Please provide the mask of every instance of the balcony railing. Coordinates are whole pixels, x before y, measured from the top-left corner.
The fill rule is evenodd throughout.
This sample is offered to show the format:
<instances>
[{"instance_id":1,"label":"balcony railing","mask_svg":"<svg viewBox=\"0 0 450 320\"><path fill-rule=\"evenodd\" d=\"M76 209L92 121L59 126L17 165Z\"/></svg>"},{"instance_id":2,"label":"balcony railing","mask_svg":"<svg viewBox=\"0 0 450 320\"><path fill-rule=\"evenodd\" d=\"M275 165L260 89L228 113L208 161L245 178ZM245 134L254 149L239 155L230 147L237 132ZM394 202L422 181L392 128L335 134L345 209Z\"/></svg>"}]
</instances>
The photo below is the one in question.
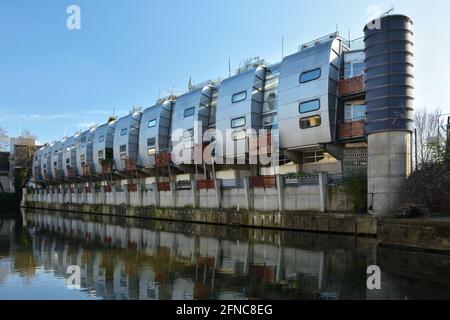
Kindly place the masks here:
<instances>
[{"instance_id":1,"label":"balcony railing","mask_svg":"<svg viewBox=\"0 0 450 320\"><path fill-rule=\"evenodd\" d=\"M364 75L360 75L362 76L359 76L347 79L343 79L339 80L339 93L341 97L344 96L355 95L364 93L365 89L364 84Z\"/></svg>"},{"instance_id":2,"label":"balcony railing","mask_svg":"<svg viewBox=\"0 0 450 320\"><path fill-rule=\"evenodd\" d=\"M354 120L343 122L342 121L339 125L339 139L342 140L352 139L364 137L365 135L365 119L352 119Z\"/></svg>"}]
</instances>

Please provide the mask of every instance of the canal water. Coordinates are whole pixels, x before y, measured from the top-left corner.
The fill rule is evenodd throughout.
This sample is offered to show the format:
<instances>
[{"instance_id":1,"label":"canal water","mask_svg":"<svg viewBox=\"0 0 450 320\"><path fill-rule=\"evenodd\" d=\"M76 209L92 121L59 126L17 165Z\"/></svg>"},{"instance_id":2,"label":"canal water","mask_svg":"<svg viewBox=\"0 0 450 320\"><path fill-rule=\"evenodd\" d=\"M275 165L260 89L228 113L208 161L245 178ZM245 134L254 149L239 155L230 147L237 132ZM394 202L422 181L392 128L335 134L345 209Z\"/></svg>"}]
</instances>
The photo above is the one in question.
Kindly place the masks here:
<instances>
[{"instance_id":1,"label":"canal water","mask_svg":"<svg viewBox=\"0 0 450 320\"><path fill-rule=\"evenodd\" d=\"M370 299L450 299L450 257L445 255L413 252L377 246L377 239L346 236L179 223L94 215L27 210L13 218L0 218L0 299L185 299ZM367 289L367 267L376 264L381 268L381 290Z\"/></svg>"}]
</instances>

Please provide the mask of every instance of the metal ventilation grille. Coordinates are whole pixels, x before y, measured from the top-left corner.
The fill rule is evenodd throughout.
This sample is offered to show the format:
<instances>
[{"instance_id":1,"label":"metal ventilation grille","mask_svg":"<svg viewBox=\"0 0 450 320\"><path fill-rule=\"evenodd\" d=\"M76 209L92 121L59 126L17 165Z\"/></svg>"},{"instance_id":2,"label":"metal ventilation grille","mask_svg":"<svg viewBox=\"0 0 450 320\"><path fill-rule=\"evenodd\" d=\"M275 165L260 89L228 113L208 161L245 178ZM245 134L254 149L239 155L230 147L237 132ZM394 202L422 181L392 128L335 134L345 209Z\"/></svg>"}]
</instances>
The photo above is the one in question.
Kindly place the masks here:
<instances>
[{"instance_id":1,"label":"metal ventilation grille","mask_svg":"<svg viewBox=\"0 0 450 320\"><path fill-rule=\"evenodd\" d=\"M367 169L367 165L368 157L367 147L355 147L351 148L345 148L344 151L343 168L344 174L350 172L357 170L363 169Z\"/></svg>"}]
</instances>

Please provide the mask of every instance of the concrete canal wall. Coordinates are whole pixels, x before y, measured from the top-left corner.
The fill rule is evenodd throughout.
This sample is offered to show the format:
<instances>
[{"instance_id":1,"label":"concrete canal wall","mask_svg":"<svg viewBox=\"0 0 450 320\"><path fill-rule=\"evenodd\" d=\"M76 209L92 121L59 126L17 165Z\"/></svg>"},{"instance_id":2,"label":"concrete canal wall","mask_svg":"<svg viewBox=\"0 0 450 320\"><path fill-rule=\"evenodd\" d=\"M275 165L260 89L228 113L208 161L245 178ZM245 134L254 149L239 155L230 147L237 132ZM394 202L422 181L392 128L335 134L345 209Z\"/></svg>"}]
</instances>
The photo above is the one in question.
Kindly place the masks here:
<instances>
[{"instance_id":1,"label":"concrete canal wall","mask_svg":"<svg viewBox=\"0 0 450 320\"><path fill-rule=\"evenodd\" d=\"M240 209L272 212L273 211L297 211L328 212L352 212L352 202L339 185L331 187L328 182L328 174L320 173L305 181L296 178L293 184L287 184L282 176L277 176L275 185L268 187L252 187L247 176L243 181L243 185L230 186L224 185L221 179L217 179L209 189L199 189L196 185L195 181L191 181L191 185L183 185L183 189L179 189L176 182L171 182L169 190L159 190L156 183L141 185L137 185L137 190L127 190L126 180L110 187L107 191L104 187L96 188L87 184L72 185L72 187L50 187L46 189L35 189L27 193L25 201L53 203L124 205L135 207L153 206L159 208L194 208L217 209Z\"/></svg>"},{"instance_id":2,"label":"concrete canal wall","mask_svg":"<svg viewBox=\"0 0 450 320\"><path fill-rule=\"evenodd\" d=\"M360 235L376 235L376 221L373 217L366 215L340 214L326 214L299 212L273 212L215 209L173 208L140 207L121 205L98 204L54 203L38 202L28 201L23 204L25 207L38 209L96 214L103 214L115 216L124 216L140 218L186 222L212 224L234 226L244 226L261 228L282 229L328 233Z\"/></svg>"}]
</instances>

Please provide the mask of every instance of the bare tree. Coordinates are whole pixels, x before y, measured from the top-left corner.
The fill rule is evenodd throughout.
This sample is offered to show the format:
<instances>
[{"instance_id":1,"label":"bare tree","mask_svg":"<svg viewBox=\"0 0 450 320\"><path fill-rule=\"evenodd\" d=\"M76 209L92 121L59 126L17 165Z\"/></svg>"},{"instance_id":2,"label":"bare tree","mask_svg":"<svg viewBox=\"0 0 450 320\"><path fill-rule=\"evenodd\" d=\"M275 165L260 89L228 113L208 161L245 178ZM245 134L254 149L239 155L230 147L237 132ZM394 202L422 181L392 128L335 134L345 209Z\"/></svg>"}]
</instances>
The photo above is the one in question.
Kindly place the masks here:
<instances>
[{"instance_id":1,"label":"bare tree","mask_svg":"<svg viewBox=\"0 0 450 320\"><path fill-rule=\"evenodd\" d=\"M9 144L9 137L8 137L6 129L0 127L0 151L2 150L6 150Z\"/></svg>"},{"instance_id":2,"label":"bare tree","mask_svg":"<svg viewBox=\"0 0 450 320\"><path fill-rule=\"evenodd\" d=\"M416 135L417 165L420 166L427 163L438 161L442 156L445 149L445 144L446 140L445 133L442 129L444 125L442 117L440 117L441 113L441 109L435 109L431 110L424 107L415 112L414 120L417 134Z\"/></svg>"},{"instance_id":3,"label":"bare tree","mask_svg":"<svg viewBox=\"0 0 450 320\"><path fill-rule=\"evenodd\" d=\"M16 138L16 143L22 145L34 145L36 140L37 140L37 136L31 133L29 130L25 129L24 129L19 137Z\"/></svg>"}]
</instances>

